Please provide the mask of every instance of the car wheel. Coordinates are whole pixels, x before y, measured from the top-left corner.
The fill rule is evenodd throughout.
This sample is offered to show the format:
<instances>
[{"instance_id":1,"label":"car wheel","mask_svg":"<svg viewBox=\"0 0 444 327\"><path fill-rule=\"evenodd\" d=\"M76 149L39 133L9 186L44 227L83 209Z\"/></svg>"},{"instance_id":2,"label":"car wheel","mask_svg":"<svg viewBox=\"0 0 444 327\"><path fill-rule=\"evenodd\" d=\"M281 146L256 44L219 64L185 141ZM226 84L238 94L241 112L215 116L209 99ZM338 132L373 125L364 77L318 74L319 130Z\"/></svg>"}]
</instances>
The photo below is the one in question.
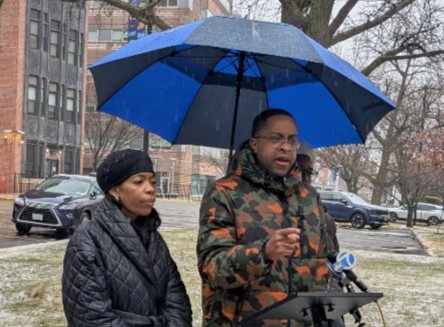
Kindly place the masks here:
<instances>
[{"instance_id":1,"label":"car wheel","mask_svg":"<svg viewBox=\"0 0 444 327\"><path fill-rule=\"evenodd\" d=\"M356 214L353 214L350 220L352 227L359 229L361 229L365 226L366 222L366 220L363 214L359 213L354 213Z\"/></svg>"},{"instance_id":2,"label":"car wheel","mask_svg":"<svg viewBox=\"0 0 444 327\"><path fill-rule=\"evenodd\" d=\"M437 226L439 223L439 218L435 216L433 216L428 218L427 223L430 226Z\"/></svg>"},{"instance_id":3,"label":"car wheel","mask_svg":"<svg viewBox=\"0 0 444 327\"><path fill-rule=\"evenodd\" d=\"M393 223L397 221L398 217L396 213L391 212L390 215L390 222L394 222Z\"/></svg>"},{"instance_id":4,"label":"car wheel","mask_svg":"<svg viewBox=\"0 0 444 327\"><path fill-rule=\"evenodd\" d=\"M370 224L371 229L372 229L376 230L381 228L383 226L379 224Z\"/></svg>"},{"instance_id":5,"label":"car wheel","mask_svg":"<svg viewBox=\"0 0 444 327\"><path fill-rule=\"evenodd\" d=\"M16 223L15 226L16 226L17 234L20 235L24 235L28 234L32 226L28 225L20 224L21 223Z\"/></svg>"}]
</instances>

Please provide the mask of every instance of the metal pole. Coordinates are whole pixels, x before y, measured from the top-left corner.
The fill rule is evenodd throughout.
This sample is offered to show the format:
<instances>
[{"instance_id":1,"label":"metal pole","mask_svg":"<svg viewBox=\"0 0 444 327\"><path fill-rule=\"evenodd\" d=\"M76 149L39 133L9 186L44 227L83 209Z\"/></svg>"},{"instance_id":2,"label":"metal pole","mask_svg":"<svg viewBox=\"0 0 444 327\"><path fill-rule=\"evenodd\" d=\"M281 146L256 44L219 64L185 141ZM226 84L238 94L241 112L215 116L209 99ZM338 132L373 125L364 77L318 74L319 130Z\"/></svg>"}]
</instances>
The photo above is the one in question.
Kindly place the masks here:
<instances>
[{"instance_id":1,"label":"metal pole","mask_svg":"<svg viewBox=\"0 0 444 327\"><path fill-rule=\"evenodd\" d=\"M149 132L146 130L144 130L143 137L143 152L147 153L148 155L149 151Z\"/></svg>"}]
</instances>

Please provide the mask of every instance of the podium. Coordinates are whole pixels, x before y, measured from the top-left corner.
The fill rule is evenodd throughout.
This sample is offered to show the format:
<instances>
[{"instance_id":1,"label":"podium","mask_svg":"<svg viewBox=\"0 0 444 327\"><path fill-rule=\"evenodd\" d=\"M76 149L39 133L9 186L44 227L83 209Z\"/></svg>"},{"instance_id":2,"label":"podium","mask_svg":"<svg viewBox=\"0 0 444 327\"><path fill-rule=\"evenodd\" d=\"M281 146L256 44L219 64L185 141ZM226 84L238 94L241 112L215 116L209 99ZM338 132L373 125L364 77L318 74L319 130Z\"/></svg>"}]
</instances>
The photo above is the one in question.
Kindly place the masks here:
<instances>
[{"instance_id":1,"label":"podium","mask_svg":"<svg viewBox=\"0 0 444 327\"><path fill-rule=\"evenodd\" d=\"M306 293L301 292L290 296L284 300L278 302L260 311L245 318L239 325L244 327L251 326L261 326L261 319L287 319L301 321L312 321L315 327L326 326L327 319L334 320L367 304L374 302L383 297L383 293L330 293L318 292Z\"/></svg>"}]
</instances>

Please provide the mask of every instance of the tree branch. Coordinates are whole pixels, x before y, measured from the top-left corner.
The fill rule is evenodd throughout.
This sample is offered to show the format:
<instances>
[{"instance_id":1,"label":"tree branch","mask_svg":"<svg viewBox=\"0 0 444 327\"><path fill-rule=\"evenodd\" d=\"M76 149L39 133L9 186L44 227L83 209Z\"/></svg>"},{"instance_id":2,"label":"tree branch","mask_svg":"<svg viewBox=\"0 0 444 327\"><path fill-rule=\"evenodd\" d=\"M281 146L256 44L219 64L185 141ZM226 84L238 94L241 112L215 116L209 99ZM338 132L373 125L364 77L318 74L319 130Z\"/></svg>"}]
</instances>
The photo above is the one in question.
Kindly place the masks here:
<instances>
[{"instance_id":1,"label":"tree branch","mask_svg":"<svg viewBox=\"0 0 444 327\"><path fill-rule=\"evenodd\" d=\"M379 25L388 20L403 9L415 2L417 0L404 0L396 4L393 4L391 8L384 13L372 20L370 20L360 25L354 27L347 31L340 33L333 37L332 42L329 46L339 43L363 32Z\"/></svg>"},{"instance_id":2,"label":"tree branch","mask_svg":"<svg viewBox=\"0 0 444 327\"><path fill-rule=\"evenodd\" d=\"M309 5L311 1L304 1L280 0L282 7L282 22L290 24L298 27L302 30L306 30L307 26L307 21L305 16L303 12L300 8L305 8L305 6ZM285 16L284 13L288 13Z\"/></svg>"},{"instance_id":3,"label":"tree branch","mask_svg":"<svg viewBox=\"0 0 444 327\"><path fill-rule=\"evenodd\" d=\"M355 6L357 4L358 0L348 0L342 7L334 19L331 23L329 27L329 32L331 39L335 33L336 33L338 29L343 23L351 11Z\"/></svg>"},{"instance_id":4,"label":"tree branch","mask_svg":"<svg viewBox=\"0 0 444 327\"><path fill-rule=\"evenodd\" d=\"M444 50L437 50L428 52L424 51L420 53L412 53L401 55L396 55L406 49L404 45L395 49L388 51L380 56L374 60L365 68L361 71L364 75L368 76L378 67L387 61L391 61L395 60L397 61L402 60L422 58L429 58L438 56L444 54Z\"/></svg>"}]
</instances>

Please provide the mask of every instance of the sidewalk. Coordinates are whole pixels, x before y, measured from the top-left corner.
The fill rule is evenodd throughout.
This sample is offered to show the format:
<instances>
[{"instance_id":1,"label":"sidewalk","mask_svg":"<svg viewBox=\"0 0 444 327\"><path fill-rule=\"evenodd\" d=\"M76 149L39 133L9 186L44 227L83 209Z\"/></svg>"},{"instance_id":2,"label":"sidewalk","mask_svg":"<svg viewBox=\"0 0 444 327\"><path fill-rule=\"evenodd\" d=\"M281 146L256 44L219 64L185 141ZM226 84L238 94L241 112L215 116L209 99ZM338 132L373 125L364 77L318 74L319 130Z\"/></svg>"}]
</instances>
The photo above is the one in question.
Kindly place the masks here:
<instances>
[{"instance_id":1,"label":"sidewalk","mask_svg":"<svg viewBox=\"0 0 444 327\"><path fill-rule=\"evenodd\" d=\"M17 197L20 194L16 193L0 193L0 200L10 201L14 201Z\"/></svg>"}]
</instances>

